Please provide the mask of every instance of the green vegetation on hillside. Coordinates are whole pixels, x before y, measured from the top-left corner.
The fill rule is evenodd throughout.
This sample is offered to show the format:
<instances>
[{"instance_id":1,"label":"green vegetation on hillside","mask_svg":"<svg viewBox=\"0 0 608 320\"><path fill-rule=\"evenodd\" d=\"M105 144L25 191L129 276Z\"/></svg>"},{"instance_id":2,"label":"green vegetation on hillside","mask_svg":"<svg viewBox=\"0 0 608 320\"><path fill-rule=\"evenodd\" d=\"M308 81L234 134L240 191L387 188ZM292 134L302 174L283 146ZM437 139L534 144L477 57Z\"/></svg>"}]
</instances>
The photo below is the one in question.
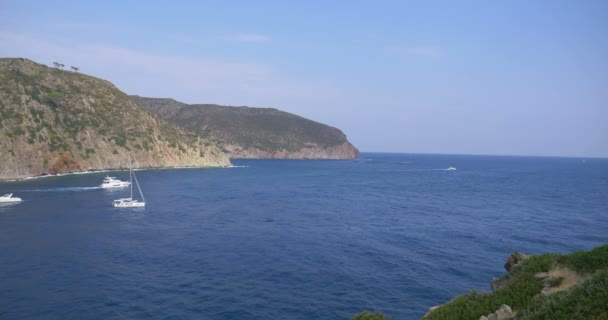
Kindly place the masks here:
<instances>
[{"instance_id":1,"label":"green vegetation on hillside","mask_svg":"<svg viewBox=\"0 0 608 320\"><path fill-rule=\"evenodd\" d=\"M203 138L163 122L132 101L130 97L106 81L76 72L77 67L69 71L52 68L21 58L0 58L0 148L14 152L0 154L0 178L5 177L81 170L81 168L123 166L122 159L129 154L142 163L155 166L171 165L166 155L171 155L172 162L179 161L184 166L185 158L199 155L202 150L209 149L205 154L221 156L221 152ZM170 151L169 144L178 147Z\"/></svg>"},{"instance_id":2,"label":"green vegetation on hillside","mask_svg":"<svg viewBox=\"0 0 608 320\"><path fill-rule=\"evenodd\" d=\"M237 146L242 149L251 150L258 150L272 154L279 151L296 152L304 148L316 147L321 148L329 148L347 144L352 148L349 154L344 156L352 158L358 156L358 151L348 143L346 137L340 130L296 115L270 108L231 107L210 104L196 105L187 105L171 99L159 99L135 96L131 97L140 105L163 119L192 132L209 137L218 142L227 146Z\"/></svg>"},{"instance_id":3,"label":"green vegetation on hillside","mask_svg":"<svg viewBox=\"0 0 608 320\"><path fill-rule=\"evenodd\" d=\"M553 294L543 299L535 299L524 309L520 313L519 319L524 320L562 319L567 320L608 320L608 268L601 268L589 279L567 291L561 291Z\"/></svg>"},{"instance_id":4,"label":"green vegetation on hillside","mask_svg":"<svg viewBox=\"0 0 608 320\"><path fill-rule=\"evenodd\" d=\"M561 264L581 273L592 273L603 268L608 268L608 245L593 248L591 251L580 251L567 255L559 256L557 259L557 263Z\"/></svg>"},{"instance_id":5,"label":"green vegetation on hillside","mask_svg":"<svg viewBox=\"0 0 608 320\"><path fill-rule=\"evenodd\" d=\"M0 71L0 79L2 79L2 91L0 108L2 126L12 132L14 136L22 134L27 130L31 142L39 141L48 143L51 151L61 151L78 152L73 148L82 149L82 144L76 144L83 139L79 134L90 129L95 129L102 134L97 138L111 140L127 150L138 137L154 143L150 135L138 125L138 117L142 112L130 106L128 96L102 81L95 81L86 76L49 68L40 65L19 63L12 59L2 59L2 67ZM82 103L85 97L94 101L88 103ZM114 105L110 106L102 103L111 100ZM12 103L8 101L11 96ZM118 113L116 107L120 108Z\"/></svg>"},{"instance_id":6,"label":"green vegetation on hillside","mask_svg":"<svg viewBox=\"0 0 608 320\"><path fill-rule=\"evenodd\" d=\"M608 244L586 252L578 252L568 255L548 254L531 256L513 269L503 280L507 279L507 285L493 293L478 293L474 291L468 294L457 297L433 311L423 319L428 320L448 319L453 320L461 320L478 319L495 311L503 304L511 306L520 320L531 319L607 319L608 311ZM546 272L559 268L569 268L589 278L583 282L569 289L544 296L539 294L544 285L543 280L534 276L541 272ZM554 286L559 285L557 282L553 283L549 280L549 285Z\"/></svg>"}]
</instances>

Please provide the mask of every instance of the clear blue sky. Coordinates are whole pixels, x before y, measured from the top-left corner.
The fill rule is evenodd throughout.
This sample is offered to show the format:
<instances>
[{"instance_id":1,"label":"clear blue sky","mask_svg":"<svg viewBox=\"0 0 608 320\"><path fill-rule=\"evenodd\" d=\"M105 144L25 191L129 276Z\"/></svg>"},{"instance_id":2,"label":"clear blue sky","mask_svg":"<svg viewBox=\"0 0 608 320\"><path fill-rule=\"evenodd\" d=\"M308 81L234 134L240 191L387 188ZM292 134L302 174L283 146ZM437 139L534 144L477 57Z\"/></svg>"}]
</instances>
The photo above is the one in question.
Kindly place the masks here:
<instances>
[{"instance_id":1,"label":"clear blue sky","mask_svg":"<svg viewBox=\"0 0 608 320\"><path fill-rule=\"evenodd\" d=\"M22 56L50 65L54 61L77 66L85 73L107 79L127 93L155 97L171 97L184 102L274 107L339 127L362 151L608 157L608 1L298 1L85 1L0 1L0 56Z\"/></svg>"}]
</instances>

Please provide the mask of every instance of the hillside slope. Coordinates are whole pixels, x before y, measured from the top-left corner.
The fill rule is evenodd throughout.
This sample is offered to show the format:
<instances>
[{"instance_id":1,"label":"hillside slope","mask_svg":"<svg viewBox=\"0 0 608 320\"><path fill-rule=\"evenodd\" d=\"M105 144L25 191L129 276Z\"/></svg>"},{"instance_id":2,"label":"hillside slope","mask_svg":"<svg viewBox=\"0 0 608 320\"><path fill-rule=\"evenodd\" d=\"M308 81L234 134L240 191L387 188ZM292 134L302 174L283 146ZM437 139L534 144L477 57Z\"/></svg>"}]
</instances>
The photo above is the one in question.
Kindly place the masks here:
<instances>
[{"instance_id":1,"label":"hillside slope","mask_svg":"<svg viewBox=\"0 0 608 320\"><path fill-rule=\"evenodd\" d=\"M133 157L135 167L216 166L229 165L228 156L208 140L163 122L135 103L124 93L107 81L78 73L56 69L22 58L0 58L0 179L18 178L26 176L97 169L124 168L128 166L128 158Z\"/></svg>"},{"instance_id":2,"label":"hillside slope","mask_svg":"<svg viewBox=\"0 0 608 320\"><path fill-rule=\"evenodd\" d=\"M167 121L203 136L208 136L222 145L223 149L229 153L232 158L331 159L348 159L358 157L359 152L347 139L345 135L338 129L285 112L269 108L231 107L208 104L189 105L170 99L147 98L136 96L131 97L143 107Z\"/></svg>"}]
</instances>

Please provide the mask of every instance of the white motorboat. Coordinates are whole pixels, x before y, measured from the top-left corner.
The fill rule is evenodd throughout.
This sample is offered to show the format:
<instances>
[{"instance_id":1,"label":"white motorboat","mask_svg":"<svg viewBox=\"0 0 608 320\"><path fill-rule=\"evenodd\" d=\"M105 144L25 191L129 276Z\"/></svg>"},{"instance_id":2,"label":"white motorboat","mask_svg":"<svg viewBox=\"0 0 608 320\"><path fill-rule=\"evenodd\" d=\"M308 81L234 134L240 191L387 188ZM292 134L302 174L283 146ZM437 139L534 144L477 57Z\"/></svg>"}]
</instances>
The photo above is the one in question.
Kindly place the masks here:
<instances>
[{"instance_id":1,"label":"white motorboat","mask_svg":"<svg viewBox=\"0 0 608 320\"><path fill-rule=\"evenodd\" d=\"M102 188L120 188L127 187L132 183L127 181L122 181L118 179L115 177L106 176L103 180L101 185L99 186Z\"/></svg>"},{"instance_id":2,"label":"white motorboat","mask_svg":"<svg viewBox=\"0 0 608 320\"><path fill-rule=\"evenodd\" d=\"M451 166L446 169L446 170L451 171L458 170L454 167Z\"/></svg>"},{"instance_id":3,"label":"white motorboat","mask_svg":"<svg viewBox=\"0 0 608 320\"><path fill-rule=\"evenodd\" d=\"M145 199L142 192L138 182L136 176L131 167L130 168L130 174L129 183L131 187L130 190L130 198L123 198L117 199L113 201L113 206L116 208L130 208L145 207ZM141 199L141 201L133 199L133 186L132 179L134 179L138 189Z\"/></svg>"},{"instance_id":4,"label":"white motorboat","mask_svg":"<svg viewBox=\"0 0 608 320\"><path fill-rule=\"evenodd\" d=\"M2 196L0 196L0 203L17 202L21 202L22 200L21 198L17 197L13 197L13 195L14 194L10 193Z\"/></svg>"}]
</instances>

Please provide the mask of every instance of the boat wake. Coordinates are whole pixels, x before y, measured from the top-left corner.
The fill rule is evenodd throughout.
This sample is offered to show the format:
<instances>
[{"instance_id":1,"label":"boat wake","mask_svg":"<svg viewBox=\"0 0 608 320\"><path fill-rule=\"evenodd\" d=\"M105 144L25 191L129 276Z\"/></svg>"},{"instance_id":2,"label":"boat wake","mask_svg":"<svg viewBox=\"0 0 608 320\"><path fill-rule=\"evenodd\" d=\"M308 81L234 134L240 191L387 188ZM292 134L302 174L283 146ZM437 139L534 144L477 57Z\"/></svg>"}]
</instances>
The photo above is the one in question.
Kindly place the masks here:
<instances>
[{"instance_id":1,"label":"boat wake","mask_svg":"<svg viewBox=\"0 0 608 320\"><path fill-rule=\"evenodd\" d=\"M442 168L440 169L412 169L394 170L383 170L381 171L388 172L422 172L441 171L454 171L455 169L446 168Z\"/></svg>"},{"instance_id":2,"label":"boat wake","mask_svg":"<svg viewBox=\"0 0 608 320\"><path fill-rule=\"evenodd\" d=\"M38 189L24 190L18 192L73 192L84 191L99 190L104 189L98 186L96 187L62 187L56 188L42 189Z\"/></svg>"}]
</instances>

